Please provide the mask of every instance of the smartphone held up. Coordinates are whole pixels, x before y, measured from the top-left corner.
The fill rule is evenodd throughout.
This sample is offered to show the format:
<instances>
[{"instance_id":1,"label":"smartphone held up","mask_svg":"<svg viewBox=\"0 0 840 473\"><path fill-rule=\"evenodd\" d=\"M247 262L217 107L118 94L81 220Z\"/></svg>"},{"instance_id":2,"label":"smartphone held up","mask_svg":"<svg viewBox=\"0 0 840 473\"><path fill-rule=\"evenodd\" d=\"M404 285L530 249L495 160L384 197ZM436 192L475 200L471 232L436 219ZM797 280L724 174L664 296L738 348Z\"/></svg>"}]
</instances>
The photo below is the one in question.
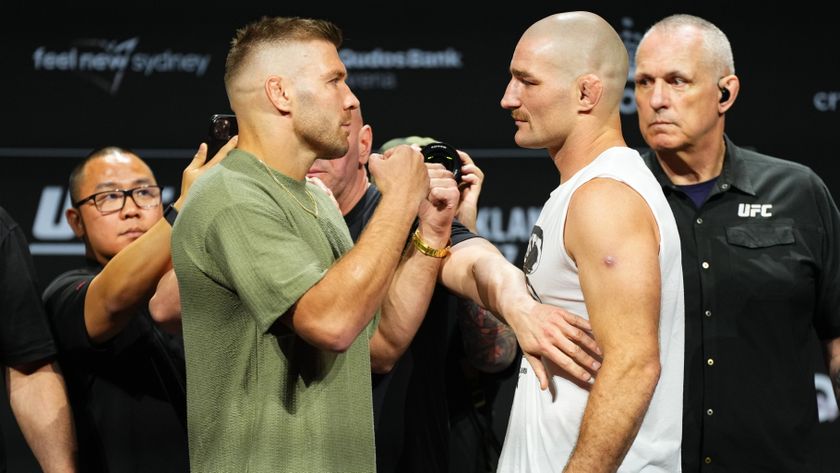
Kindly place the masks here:
<instances>
[{"instance_id":1,"label":"smartphone held up","mask_svg":"<svg viewBox=\"0 0 840 473\"><path fill-rule=\"evenodd\" d=\"M235 115L229 114L215 114L211 116L207 140L208 149L207 154L207 160L212 159L227 142L234 136L238 134L238 127Z\"/></svg>"}]
</instances>

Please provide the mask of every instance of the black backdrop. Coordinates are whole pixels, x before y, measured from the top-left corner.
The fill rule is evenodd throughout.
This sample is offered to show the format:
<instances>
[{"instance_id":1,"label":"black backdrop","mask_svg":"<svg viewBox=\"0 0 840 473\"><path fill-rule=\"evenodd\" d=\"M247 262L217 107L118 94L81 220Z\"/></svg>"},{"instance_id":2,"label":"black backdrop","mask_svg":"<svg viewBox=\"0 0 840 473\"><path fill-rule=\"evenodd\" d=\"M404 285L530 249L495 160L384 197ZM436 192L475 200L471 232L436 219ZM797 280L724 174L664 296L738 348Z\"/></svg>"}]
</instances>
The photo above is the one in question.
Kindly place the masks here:
<instances>
[{"instance_id":1,"label":"black backdrop","mask_svg":"<svg viewBox=\"0 0 840 473\"><path fill-rule=\"evenodd\" d=\"M533 3L493 8L475 3L471 13L450 13L439 4L397 8L375 4L283 6L206 8L202 12L166 9L122 11L83 9L60 11L48 9L9 12L0 33L2 39L0 85L4 105L0 113L0 202L26 230L42 282L80 263L81 248L62 219L66 200L66 179L75 162L92 149L109 143L131 148L148 161L171 194L179 183L180 173L204 135L210 114L229 111L222 80L227 43L237 27L262 15L298 15L330 18L345 30L345 42L341 54L349 69L351 86L361 101L366 120L373 125L376 146L393 137L412 134L431 135L469 151L486 173L478 230L499 246L512 262L520 264L530 229L546 196L558 183L556 171L544 153L516 149L510 117L498 105L508 78L507 67L518 36L531 23L555 11L593 8L616 28L632 55L644 29L665 15L684 12L700 15L719 25L732 41L742 91L727 118L727 131L736 143L809 165L822 176L835 196L840 195L840 177L831 140L840 130L840 34L835 26L837 19L817 3L797 2L776 10L723 3L681 4L672 2L628 3L615 1ZM824 426L825 471L840 471L840 457L828 446L840 440L840 425L823 375L817 375ZM630 146L642 147L632 97L632 84L628 82L623 118L624 133ZM31 471L33 464L19 438L11 436L8 455L11 471ZM6 413L4 432L12 430Z\"/></svg>"}]
</instances>

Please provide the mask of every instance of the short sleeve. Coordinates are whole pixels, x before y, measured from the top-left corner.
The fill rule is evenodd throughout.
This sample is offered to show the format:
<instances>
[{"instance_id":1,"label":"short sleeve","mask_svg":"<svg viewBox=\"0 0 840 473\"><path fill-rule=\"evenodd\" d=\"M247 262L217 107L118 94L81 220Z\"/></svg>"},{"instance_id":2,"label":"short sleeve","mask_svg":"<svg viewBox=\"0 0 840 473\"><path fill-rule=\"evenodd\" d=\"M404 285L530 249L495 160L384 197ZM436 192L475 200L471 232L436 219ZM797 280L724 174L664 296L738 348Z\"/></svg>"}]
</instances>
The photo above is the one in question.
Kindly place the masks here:
<instances>
[{"instance_id":1,"label":"short sleeve","mask_svg":"<svg viewBox=\"0 0 840 473\"><path fill-rule=\"evenodd\" d=\"M814 324L820 339L828 340L840 337L840 239L840 213L828 189L819 177L814 174L816 193L816 202L822 219L823 231L822 258L823 264L819 275L817 301Z\"/></svg>"},{"instance_id":2,"label":"short sleeve","mask_svg":"<svg viewBox=\"0 0 840 473\"><path fill-rule=\"evenodd\" d=\"M0 357L6 366L37 361L55 355L55 348L38 291L34 267L27 243L21 229L14 223L8 224L5 218L0 223L0 254L3 258L0 262L0 325Z\"/></svg>"},{"instance_id":3,"label":"short sleeve","mask_svg":"<svg viewBox=\"0 0 840 473\"><path fill-rule=\"evenodd\" d=\"M475 233L471 232L466 226L456 219L454 219L451 226L451 234L450 238L453 246L469 239L479 237Z\"/></svg>"},{"instance_id":4,"label":"short sleeve","mask_svg":"<svg viewBox=\"0 0 840 473\"><path fill-rule=\"evenodd\" d=\"M95 275L89 271L81 270L75 270L61 275L53 281L44 293L44 302L58 347L63 352L76 352L94 349L87 332L84 319L84 308L87 291Z\"/></svg>"},{"instance_id":5,"label":"short sleeve","mask_svg":"<svg viewBox=\"0 0 840 473\"><path fill-rule=\"evenodd\" d=\"M206 256L212 259L248 310L255 318L263 333L267 332L277 319L291 308L303 294L318 282L325 274L327 266L321 263L308 242L293 228L293 224L279 208L256 204L246 200L220 210L216 213L205 237Z\"/></svg>"}]
</instances>

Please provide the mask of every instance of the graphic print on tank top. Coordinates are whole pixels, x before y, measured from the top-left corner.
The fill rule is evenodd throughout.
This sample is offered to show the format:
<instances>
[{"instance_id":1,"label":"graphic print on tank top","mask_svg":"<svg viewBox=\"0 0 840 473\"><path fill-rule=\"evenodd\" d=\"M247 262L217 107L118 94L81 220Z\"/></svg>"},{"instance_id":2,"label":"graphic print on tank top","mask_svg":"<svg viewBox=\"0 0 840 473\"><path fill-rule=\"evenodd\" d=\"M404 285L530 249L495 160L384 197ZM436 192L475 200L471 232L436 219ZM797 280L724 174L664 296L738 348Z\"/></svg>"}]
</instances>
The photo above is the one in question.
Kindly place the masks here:
<instances>
[{"instance_id":1,"label":"graphic print on tank top","mask_svg":"<svg viewBox=\"0 0 840 473\"><path fill-rule=\"evenodd\" d=\"M537 225L535 225L530 236L523 264L523 270L525 274L527 287L532 297L539 302L542 302L540 298L532 286L530 281L528 275L533 273L539 266L543 242L543 231L541 227Z\"/></svg>"}]
</instances>

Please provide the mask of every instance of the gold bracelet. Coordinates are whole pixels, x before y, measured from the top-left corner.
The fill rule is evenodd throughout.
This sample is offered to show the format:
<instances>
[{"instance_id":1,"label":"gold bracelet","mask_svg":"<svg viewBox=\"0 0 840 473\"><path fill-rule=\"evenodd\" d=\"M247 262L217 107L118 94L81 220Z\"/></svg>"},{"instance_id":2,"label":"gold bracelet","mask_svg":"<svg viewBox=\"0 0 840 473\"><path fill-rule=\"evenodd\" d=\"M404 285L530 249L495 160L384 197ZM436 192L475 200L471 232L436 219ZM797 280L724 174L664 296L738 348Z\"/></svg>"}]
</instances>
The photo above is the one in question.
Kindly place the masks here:
<instances>
[{"instance_id":1,"label":"gold bracelet","mask_svg":"<svg viewBox=\"0 0 840 473\"><path fill-rule=\"evenodd\" d=\"M446 247L440 249L432 247L422 240L418 228L412 236L412 241L417 251L425 255L437 258L443 258L448 255L451 247L451 241L450 239Z\"/></svg>"}]
</instances>

